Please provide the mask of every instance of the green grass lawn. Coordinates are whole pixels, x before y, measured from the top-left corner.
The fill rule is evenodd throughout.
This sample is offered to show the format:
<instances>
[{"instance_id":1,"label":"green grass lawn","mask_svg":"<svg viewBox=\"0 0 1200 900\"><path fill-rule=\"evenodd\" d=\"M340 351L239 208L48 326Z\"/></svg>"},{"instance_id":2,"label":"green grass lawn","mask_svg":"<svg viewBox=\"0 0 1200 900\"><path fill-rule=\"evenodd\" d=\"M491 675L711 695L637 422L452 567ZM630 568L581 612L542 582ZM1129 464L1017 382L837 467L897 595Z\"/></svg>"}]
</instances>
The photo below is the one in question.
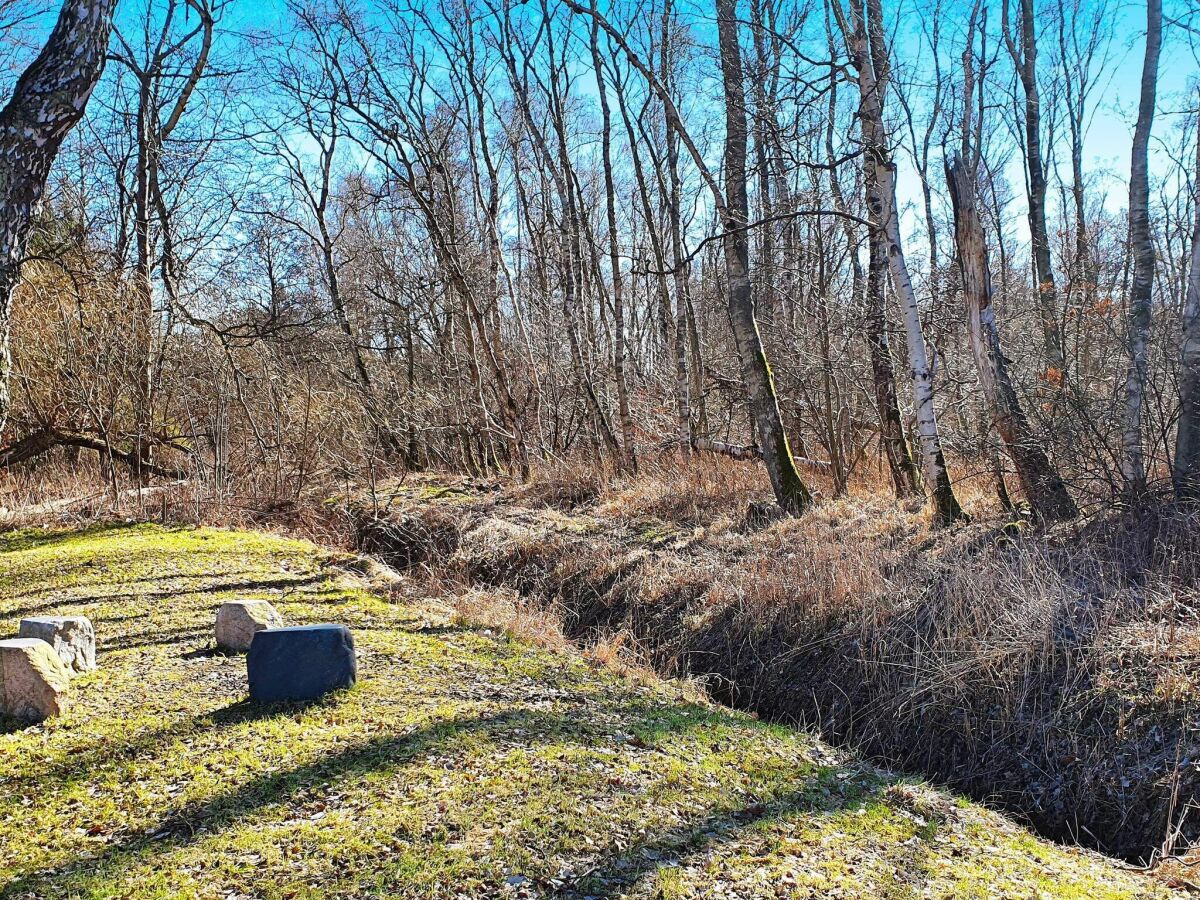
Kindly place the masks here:
<instances>
[{"instance_id":1,"label":"green grass lawn","mask_svg":"<svg viewBox=\"0 0 1200 900\"><path fill-rule=\"evenodd\" d=\"M1106 897L1151 895L1153 883L1094 856L1041 842L996 814L879 772L798 732L698 702L681 685L626 679L568 653L554 653L455 623L435 603L390 602L356 587L314 545L261 534L126 526L74 532L22 532L0 537L0 635L14 635L21 616L73 613L90 616L98 632L100 670L76 681L70 713L36 728L0 719L0 897L698 897ZM244 658L212 651L215 608L226 598L269 598L291 623L344 622L354 634L360 655L358 687L307 707L261 707L247 702Z\"/></svg>"}]
</instances>

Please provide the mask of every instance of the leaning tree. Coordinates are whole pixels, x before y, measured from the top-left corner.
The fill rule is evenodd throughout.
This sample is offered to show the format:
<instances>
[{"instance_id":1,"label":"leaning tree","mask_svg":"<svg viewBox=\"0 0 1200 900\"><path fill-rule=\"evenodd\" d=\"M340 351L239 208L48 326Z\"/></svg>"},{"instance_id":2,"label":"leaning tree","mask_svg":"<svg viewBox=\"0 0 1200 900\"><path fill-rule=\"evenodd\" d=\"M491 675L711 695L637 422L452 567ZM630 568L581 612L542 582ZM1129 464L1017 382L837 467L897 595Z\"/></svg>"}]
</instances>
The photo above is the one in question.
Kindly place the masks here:
<instances>
[{"instance_id":1,"label":"leaning tree","mask_svg":"<svg viewBox=\"0 0 1200 900\"><path fill-rule=\"evenodd\" d=\"M19 278L21 264L27 248L31 221L40 201L53 162L63 140L81 118L92 91L103 70L116 0L66 0L52 33L39 55L21 76L7 105L0 112L0 428L6 423L9 407L11 299Z\"/></svg>"}]
</instances>

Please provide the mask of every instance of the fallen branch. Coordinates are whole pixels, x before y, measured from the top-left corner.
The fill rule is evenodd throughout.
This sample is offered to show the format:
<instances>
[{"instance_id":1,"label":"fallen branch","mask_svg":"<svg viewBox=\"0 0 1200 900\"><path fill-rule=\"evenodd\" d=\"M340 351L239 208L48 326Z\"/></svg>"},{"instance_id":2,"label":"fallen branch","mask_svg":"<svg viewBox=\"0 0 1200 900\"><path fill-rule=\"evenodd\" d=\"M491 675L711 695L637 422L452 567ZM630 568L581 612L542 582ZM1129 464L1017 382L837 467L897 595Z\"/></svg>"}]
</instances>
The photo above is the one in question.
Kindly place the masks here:
<instances>
[{"instance_id":1,"label":"fallen branch","mask_svg":"<svg viewBox=\"0 0 1200 900\"><path fill-rule=\"evenodd\" d=\"M706 438L694 438L692 442L693 450L711 452L741 460L761 460L761 449L756 445L743 446L713 440ZM828 471L831 463L799 456L795 456L793 461L797 464L818 471Z\"/></svg>"},{"instance_id":2,"label":"fallen branch","mask_svg":"<svg viewBox=\"0 0 1200 900\"><path fill-rule=\"evenodd\" d=\"M135 471L140 471L146 474L178 480L186 479L190 474L186 469L162 466L138 458L135 452L123 451L113 446L106 440L84 434L65 432L49 427L44 427L0 450L0 470L41 456L57 447L74 447L93 450L105 457L122 463Z\"/></svg>"}]
</instances>

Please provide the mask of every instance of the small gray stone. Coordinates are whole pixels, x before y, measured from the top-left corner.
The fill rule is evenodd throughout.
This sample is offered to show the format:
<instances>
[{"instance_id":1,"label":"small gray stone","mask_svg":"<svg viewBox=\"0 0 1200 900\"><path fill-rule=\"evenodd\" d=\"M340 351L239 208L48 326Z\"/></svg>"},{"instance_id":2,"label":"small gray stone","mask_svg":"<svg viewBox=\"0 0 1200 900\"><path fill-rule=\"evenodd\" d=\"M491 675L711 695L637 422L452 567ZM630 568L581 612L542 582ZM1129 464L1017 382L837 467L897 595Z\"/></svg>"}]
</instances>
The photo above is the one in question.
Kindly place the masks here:
<instances>
[{"instance_id":1,"label":"small gray stone","mask_svg":"<svg viewBox=\"0 0 1200 900\"><path fill-rule=\"evenodd\" d=\"M0 713L22 720L36 722L62 713L67 708L70 679L69 672L47 642L33 638L18 638L0 641Z\"/></svg>"},{"instance_id":2,"label":"small gray stone","mask_svg":"<svg viewBox=\"0 0 1200 900\"><path fill-rule=\"evenodd\" d=\"M283 618L270 603L264 600L240 600L223 603L219 609L216 620L216 640L219 647L226 650L237 652L244 652L249 650L255 634L259 631L270 628L278 628L284 625Z\"/></svg>"},{"instance_id":3,"label":"small gray stone","mask_svg":"<svg viewBox=\"0 0 1200 900\"><path fill-rule=\"evenodd\" d=\"M19 637L43 640L51 646L70 674L77 675L92 671L96 668L96 645L94 629L89 619L82 616L66 616L62 617L39 617L23 619L20 624Z\"/></svg>"}]
</instances>

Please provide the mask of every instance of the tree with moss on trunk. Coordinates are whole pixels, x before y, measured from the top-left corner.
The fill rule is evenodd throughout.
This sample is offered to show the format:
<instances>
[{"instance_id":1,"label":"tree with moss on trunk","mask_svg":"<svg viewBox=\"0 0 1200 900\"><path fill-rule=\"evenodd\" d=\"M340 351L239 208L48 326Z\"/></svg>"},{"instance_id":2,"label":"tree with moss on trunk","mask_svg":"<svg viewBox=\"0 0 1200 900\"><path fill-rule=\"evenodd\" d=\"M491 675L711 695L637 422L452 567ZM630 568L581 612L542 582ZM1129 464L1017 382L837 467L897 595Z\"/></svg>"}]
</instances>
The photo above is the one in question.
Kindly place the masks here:
<instances>
[{"instance_id":1,"label":"tree with moss on trunk","mask_svg":"<svg viewBox=\"0 0 1200 900\"><path fill-rule=\"evenodd\" d=\"M621 34L597 11L570 0L563 2L574 13L592 17L627 58L662 103L668 125L680 139L709 190L723 228L722 240L728 308L744 382L748 391L755 434L777 503L787 513L797 516L810 506L813 498L798 471L780 413L776 389L755 316L750 271L748 232L749 222L746 169L748 133L736 0L716 0L719 48L726 113L726 136L724 150L725 186L723 190L686 127L669 92Z\"/></svg>"}]
</instances>

